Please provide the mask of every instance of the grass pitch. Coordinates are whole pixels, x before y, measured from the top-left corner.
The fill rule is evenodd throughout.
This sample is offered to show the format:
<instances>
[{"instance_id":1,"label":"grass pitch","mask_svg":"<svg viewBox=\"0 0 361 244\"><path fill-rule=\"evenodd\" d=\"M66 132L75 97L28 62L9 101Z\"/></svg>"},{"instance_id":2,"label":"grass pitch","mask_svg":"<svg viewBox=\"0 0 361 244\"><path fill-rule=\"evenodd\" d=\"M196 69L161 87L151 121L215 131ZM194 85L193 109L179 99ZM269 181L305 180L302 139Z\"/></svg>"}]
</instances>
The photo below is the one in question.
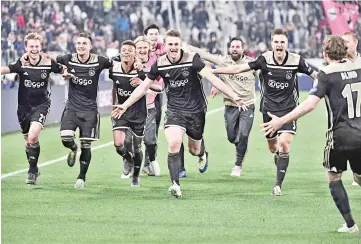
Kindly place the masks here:
<instances>
[{"instance_id":1,"label":"grass pitch","mask_svg":"<svg viewBox=\"0 0 361 244\"><path fill-rule=\"evenodd\" d=\"M40 168L41 175L37 186L29 187L25 184L26 172L2 179L2 214L2 243L182 243L343 243L352 244L361 243L361 235L340 234L335 232L343 221L329 193L325 172L322 166L323 150L325 144L326 118L324 105L320 104L319 108L298 122L298 133L293 142L291 151L290 164L283 187L284 196L278 197L270 196L275 179L275 168L272 155L268 151L266 141L260 131L261 115L257 110L249 144L249 148L241 178L232 178L230 175L235 156L234 146L227 141L224 123L223 111L214 112L206 117L205 137L207 149L210 153L209 170L201 175L196 167L196 158L187 153L185 157L188 178L181 180L183 198L179 200L167 195L167 190L170 185L166 161L167 157L164 134L160 131L158 158L162 172L161 178L141 177L141 188L130 188L130 179L120 179L122 161L111 145L94 151L84 191L73 188L80 168L78 161L73 168L69 168L64 159L60 162ZM2 136L2 174L12 172L27 167L21 132ZM40 136L41 151L40 162L44 162L64 156L68 152L61 144L58 127L47 127ZM351 172L346 172L343 180L349 195L351 206L356 222L361 223L361 188L352 186ZM103 117L101 123L101 140L93 145L100 145L112 141L111 123L109 117ZM209 111L222 107L222 100L219 95L216 99L209 99Z\"/></svg>"}]
</instances>

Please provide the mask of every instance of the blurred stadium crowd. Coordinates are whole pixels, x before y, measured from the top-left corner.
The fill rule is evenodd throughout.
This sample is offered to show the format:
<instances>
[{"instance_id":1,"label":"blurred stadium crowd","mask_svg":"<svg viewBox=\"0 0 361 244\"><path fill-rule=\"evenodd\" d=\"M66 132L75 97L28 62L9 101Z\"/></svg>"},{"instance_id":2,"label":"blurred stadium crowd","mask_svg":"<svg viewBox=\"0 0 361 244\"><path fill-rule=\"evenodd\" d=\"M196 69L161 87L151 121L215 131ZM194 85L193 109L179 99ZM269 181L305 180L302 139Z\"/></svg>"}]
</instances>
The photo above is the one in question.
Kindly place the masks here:
<instances>
[{"instance_id":1,"label":"blurred stadium crowd","mask_svg":"<svg viewBox=\"0 0 361 244\"><path fill-rule=\"evenodd\" d=\"M244 41L247 56L255 57L270 48L269 36L274 28L287 28L289 36L289 49L300 54L305 58L322 58L321 46L323 38L330 33L329 25L324 13L322 2L282 1L249 1L245 2L223 1L174 1L115 1L109 0L97 1L1 1L2 18L1 35L1 64L5 65L21 56L24 51L23 37L26 33L35 31L41 34L44 40L43 47L44 52L68 53L75 52L74 37L80 31L84 30L94 35L93 52L110 57L116 56L121 42L127 39L134 39L141 34L145 26L151 23L155 23L161 27L160 33L164 33L166 29L175 28L182 30L183 40L193 45L206 49L215 54L221 54L227 52L227 44L232 36L240 36ZM361 35L361 15L360 13L354 28L357 35ZM16 83L7 82L6 79L2 79L2 88L9 88L16 87ZM359 7L358 9L361 13L361 3L358 1ZM174 19L178 20L178 26L174 23ZM361 42L359 42L359 52L361 49Z\"/></svg>"}]
</instances>

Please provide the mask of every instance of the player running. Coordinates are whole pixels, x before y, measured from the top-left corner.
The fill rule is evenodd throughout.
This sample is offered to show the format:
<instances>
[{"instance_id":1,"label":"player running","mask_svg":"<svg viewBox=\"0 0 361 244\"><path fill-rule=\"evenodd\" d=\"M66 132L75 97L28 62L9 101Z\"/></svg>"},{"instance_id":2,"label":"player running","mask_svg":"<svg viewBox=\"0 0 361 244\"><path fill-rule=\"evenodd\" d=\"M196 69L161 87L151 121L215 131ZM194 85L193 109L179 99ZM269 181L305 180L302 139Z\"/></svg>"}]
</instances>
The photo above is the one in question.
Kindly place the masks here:
<instances>
[{"instance_id":1,"label":"player running","mask_svg":"<svg viewBox=\"0 0 361 244\"><path fill-rule=\"evenodd\" d=\"M288 41L288 34L286 30L281 29L277 29L273 31L271 38L272 51L265 52L255 61L234 66L218 68L212 71L217 74L235 74L252 70L260 70L261 95L260 110L263 115L263 121L267 123L271 119L266 113L271 112L279 116L286 114L297 106L299 97L297 72L305 73L314 79L317 73L307 64L303 58L296 54L287 51ZM282 195L281 187L289 164L289 158L290 146L297 129L296 121L292 121L284 125L275 135L271 137L267 134L268 145L270 152L275 154L275 163L277 167L276 182L271 194L278 196Z\"/></svg>"},{"instance_id":2,"label":"player running","mask_svg":"<svg viewBox=\"0 0 361 244\"><path fill-rule=\"evenodd\" d=\"M357 52L358 40L356 34L355 34L352 32L345 32L342 37L342 38L345 42L347 46L347 53L346 57L351 61L353 62L357 62L361 63L361 54ZM353 186L357 186L359 185L354 179L352 184Z\"/></svg>"},{"instance_id":3,"label":"player running","mask_svg":"<svg viewBox=\"0 0 361 244\"><path fill-rule=\"evenodd\" d=\"M50 96L51 92L50 85L49 76L51 72L58 73L62 73L65 68L51 60L40 55L42 44L42 37L36 33L30 33L25 36L24 40L26 55L28 57L28 61L22 63L21 59L1 68L1 74L17 73L20 79L19 83L18 98L18 107L17 114L20 125L25 141L25 150L29 167L26 183L32 185L36 184L37 178L40 174L37 164L40 154L40 149L39 136L41 131L44 126L46 119L50 109L51 101Z\"/></svg>"},{"instance_id":4,"label":"player running","mask_svg":"<svg viewBox=\"0 0 361 244\"><path fill-rule=\"evenodd\" d=\"M206 172L208 165L208 161L207 154L204 143L203 135L207 103L199 74L209 80L212 84L230 97L235 101L239 100L238 96L211 72L205 65L198 54L184 52L181 48L181 40L180 33L175 30L168 30L165 35L165 42L166 54L158 59L152 66L145 80L132 94L125 103L116 106L120 115L126 111L129 107L143 96L156 78L159 76L163 77L167 92L167 109L165 121L165 134L168 144L168 166L170 173L172 185L167 192L172 195L178 198L182 196L179 181L179 172L181 165L181 160L180 149L184 134L188 134L188 146L191 154L199 157L198 166L200 173Z\"/></svg>"},{"instance_id":5,"label":"player running","mask_svg":"<svg viewBox=\"0 0 361 244\"><path fill-rule=\"evenodd\" d=\"M280 118L270 113L267 114L272 118L269 122L263 124L266 135L271 135L277 132L283 125L295 120L305 115L314 109L318 104L321 98L325 98L326 106L328 113L328 127L326 145L324 152L324 160L323 165L327 169L330 192L337 207L345 220L345 224L337 232L359 233L359 230L351 214L348 196L341 180L343 171L347 170L347 161L349 161L351 169L353 172L354 180L361 186L361 62L351 62L344 59L347 52L347 45L341 37L337 36L330 36L324 40L323 47L323 51L324 59L329 65L323 68L319 71L318 78L307 99L300 105L290 112Z\"/></svg>"},{"instance_id":6,"label":"player running","mask_svg":"<svg viewBox=\"0 0 361 244\"><path fill-rule=\"evenodd\" d=\"M44 54L57 62L66 66L69 73L65 75L69 79L69 84L68 99L61 118L60 133L62 142L65 147L71 150L66 161L70 167L74 166L78 147L75 141L75 131L79 127L80 142L81 146L80 165L80 171L74 188L80 189L84 188L87 173L91 159L91 142L99 139L99 133L100 119L97 104L97 97L99 76L103 69L108 69L113 65L112 61L105 57L91 53L92 45L92 37L87 33L83 32L78 34L75 45L77 53L55 56Z\"/></svg>"},{"instance_id":7,"label":"player running","mask_svg":"<svg viewBox=\"0 0 361 244\"><path fill-rule=\"evenodd\" d=\"M147 117L147 112L146 97L144 96L130 107L128 109L119 119L117 109L113 110L111 114L112 118L114 143L117 153L133 165L133 174L131 186L136 187L140 187L139 175L141 164L143 159L142 144ZM121 104L126 101L135 89L145 78L145 72L143 71L138 72L134 67L135 59L136 55L135 51L136 47L134 41L127 40L122 43L121 48L121 62L116 63L109 71L109 77L114 81L113 92L113 104ZM133 147L131 152L124 145L126 131L131 131L133 135L131 135ZM161 86L154 84L152 84L151 88L159 92L162 90Z\"/></svg>"},{"instance_id":8,"label":"player running","mask_svg":"<svg viewBox=\"0 0 361 244\"><path fill-rule=\"evenodd\" d=\"M247 106L245 110L240 108L233 100L225 95L224 98L225 109L224 114L226 125L227 136L229 141L236 146L236 156L235 165L232 170L231 176L240 176L244 158L247 152L249 135L253 125L255 105L255 80L257 75L254 70L252 70L240 74L230 75L221 75L220 78L236 93L242 98L241 102ZM243 42L240 38L235 37L231 39L229 50L230 55L221 56L217 55L213 55L203 50L190 45L186 45L190 50L198 53L204 59L220 67L245 63L253 61L253 59L244 55ZM219 92L216 88L212 87L211 93L213 97Z\"/></svg>"}]
</instances>

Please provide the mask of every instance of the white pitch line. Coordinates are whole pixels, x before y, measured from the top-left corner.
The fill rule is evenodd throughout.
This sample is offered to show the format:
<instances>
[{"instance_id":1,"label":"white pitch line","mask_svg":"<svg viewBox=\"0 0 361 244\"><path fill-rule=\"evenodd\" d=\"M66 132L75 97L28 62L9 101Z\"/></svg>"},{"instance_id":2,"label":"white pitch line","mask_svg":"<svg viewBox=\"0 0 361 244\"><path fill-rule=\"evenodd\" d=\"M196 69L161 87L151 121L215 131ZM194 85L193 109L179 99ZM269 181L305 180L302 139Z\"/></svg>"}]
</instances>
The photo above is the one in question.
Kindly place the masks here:
<instances>
[{"instance_id":1,"label":"white pitch line","mask_svg":"<svg viewBox=\"0 0 361 244\"><path fill-rule=\"evenodd\" d=\"M38 168L50 165L63 161L67 159L67 155L62 157L61 157L38 164ZM1 179L4 179L18 174L27 172L29 170L27 169L20 169L22 170L17 170L9 173L3 174L1 175ZM92 151L98 150L103 148L106 147L113 145L113 141L111 141L106 143L105 143L91 148ZM207 112L207 115L211 115L220 111L224 110L224 107L219 107L221 108L214 109ZM163 130L163 127L161 127L160 130Z\"/></svg>"}]
</instances>

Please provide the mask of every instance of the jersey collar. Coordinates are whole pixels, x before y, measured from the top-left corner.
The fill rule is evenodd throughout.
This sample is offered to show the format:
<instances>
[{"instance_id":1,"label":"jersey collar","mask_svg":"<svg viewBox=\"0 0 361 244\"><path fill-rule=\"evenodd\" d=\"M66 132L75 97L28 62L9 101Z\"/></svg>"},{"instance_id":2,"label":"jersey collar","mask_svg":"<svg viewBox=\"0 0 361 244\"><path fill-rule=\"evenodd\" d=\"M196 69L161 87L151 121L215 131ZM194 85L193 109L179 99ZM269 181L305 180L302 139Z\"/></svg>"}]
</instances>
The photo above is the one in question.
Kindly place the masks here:
<instances>
[{"instance_id":1,"label":"jersey collar","mask_svg":"<svg viewBox=\"0 0 361 244\"><path fill-rule=\"evenodd\" d=\"M134 69L134 63L133 63L131 68L129 72L126 72L123 68L122 63L121 65L121 69L124 74L127 74L131 73Z\"/></svg>"},{"instance_id":2,"label":"jersey collar","mask_svg":"<svg viewBox=\"0 0 361 244\"><path fill-rule=\"evenodd\" d=\"M77 60L80 62L78 63L84 64L88 63L91 57L91 53L90 53L88 58L85 62L81 62L79 58L78 54L76 54Z\"/></svg>"},{"instance_id":3,"label":"jersey collar","mask_svg":"<svg viewBox=\"0 0 361 244\"><path fill-rule=\"evenodd\" d=\"M276 60L274 54L274 52L272 52L273 59L276 66L281 66L285 65L286 61L287 63L288 58L289 54L288 56L288 51L286 51L286 55L284 61L283 60L282 64L279 64Z\"/></svg>"},{"instance_id":4,"label":"jersey collar","mask_svg":"<svg viewBox=\"0 0 361 244\"><path fill-rule=\"evenodd\" d=\"M168 60L172 65L177 64L179 64L181 61L183 57L184 53L184 52L181 48L181 55L179 59L180 60L178 60L175 62L174 63L170 61L170 60L166 54L166 56Z\"/></svg>"},{"instance_id":5,"label":"jersey collar","mask_svg":"<svg viewBox=\"0 0 361 244\"><path fill-rule=\"evenodd\" d=\"M37 63L34 65L30 63L32 62L29 62L30 66L34 67L37 66L38 66L42 59L42 58L41 54Z\"/></svg>"}]
</instances>

